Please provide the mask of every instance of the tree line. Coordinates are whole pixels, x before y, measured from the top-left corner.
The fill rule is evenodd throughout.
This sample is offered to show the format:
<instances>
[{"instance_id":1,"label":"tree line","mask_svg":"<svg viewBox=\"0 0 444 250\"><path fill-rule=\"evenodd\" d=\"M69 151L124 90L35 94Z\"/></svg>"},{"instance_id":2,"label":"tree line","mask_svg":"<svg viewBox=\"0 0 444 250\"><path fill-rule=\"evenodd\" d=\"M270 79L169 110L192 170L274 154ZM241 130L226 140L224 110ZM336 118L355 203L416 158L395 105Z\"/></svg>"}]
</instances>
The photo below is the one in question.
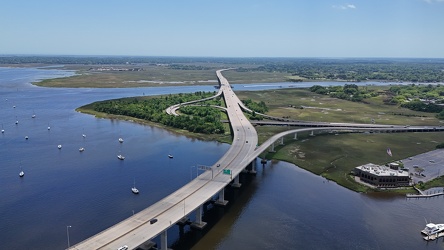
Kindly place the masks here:
<instances>
[{"instance_id":1,"label":"tree line","mask_svg":"<svg viewBox=\"0 0 444 250\"><path fill-rule=\"evenodd\" d=\"M187 115L175 116L169 115L164 111L170 106L181 103L205 98L216 94L216 92L198 92L187 94L168 95L156 97L134 97L96 102L81 108L92 109L95 111L108 114L121 115L132 117L158 123L176 128L183 129L191 132L209 134L221 134L225 132L224 126L220 121L220 111L216 111L208 105L220 105L221 101L220 96L214 100L206 101L207 106L201 107L182 107L181 111Z\"/></svg>"},{"instance_id":2,"label":"tree line","mask_svg":"<svg viewBox=\"0 0 444 250\"><path fill-rule=\"evenodd\" d=\"M297 82L303 79L307 81L319 80L324 81L345 81L358 82L365 81L414 82L429 83L440 82L444 82L444 72L443 59L301 59L299 60L273 61L264 62L265 64L252 68L240 68L237 70L242 72L251 71L280 72L288 73L293 76L298 76ZM289 81L294 81L290 78Z\"/></svg>"}]
</instances>

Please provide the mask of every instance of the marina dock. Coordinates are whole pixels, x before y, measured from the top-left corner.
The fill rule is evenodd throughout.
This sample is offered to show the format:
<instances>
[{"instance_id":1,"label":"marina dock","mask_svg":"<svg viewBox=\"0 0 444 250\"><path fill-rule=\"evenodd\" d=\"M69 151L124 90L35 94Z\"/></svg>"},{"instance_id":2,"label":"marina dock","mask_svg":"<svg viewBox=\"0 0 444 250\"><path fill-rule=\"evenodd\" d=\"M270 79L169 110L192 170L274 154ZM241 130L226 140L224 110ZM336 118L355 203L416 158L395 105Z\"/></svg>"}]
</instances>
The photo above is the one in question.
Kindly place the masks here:
<instances>
[{"instance_id":1,"label":"marina dock","mask_svg":"<svg viewBox=\"0 0 444 250\"><path fill-rule=\"evenodd\" d=\"M444 190L442 191L431 193L427 193L415 187L414 187L418 192L420 194L406 194L406 197L409 198L429 198L437 196L444 195Z\"/></svg>"}]
</instances>

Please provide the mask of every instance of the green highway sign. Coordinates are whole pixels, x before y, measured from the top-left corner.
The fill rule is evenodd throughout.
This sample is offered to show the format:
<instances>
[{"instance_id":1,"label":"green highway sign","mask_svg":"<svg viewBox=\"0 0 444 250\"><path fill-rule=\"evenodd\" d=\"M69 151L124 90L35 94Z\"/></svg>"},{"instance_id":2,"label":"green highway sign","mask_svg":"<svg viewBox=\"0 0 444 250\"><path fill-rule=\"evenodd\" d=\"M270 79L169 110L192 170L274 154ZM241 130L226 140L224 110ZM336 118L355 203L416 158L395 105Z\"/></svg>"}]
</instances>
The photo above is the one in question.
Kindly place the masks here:
<instances>
[{"instance_id":1,"label":"green highway sign","mask_svg":"<svg viewBox=\"0 0 444 250\"><path fill-rule=\"evenodd\" d=\"M231 175L231 170L229 169L224 169L223 172L223 174L227 175Z\"/></svg>"}]
</instances>

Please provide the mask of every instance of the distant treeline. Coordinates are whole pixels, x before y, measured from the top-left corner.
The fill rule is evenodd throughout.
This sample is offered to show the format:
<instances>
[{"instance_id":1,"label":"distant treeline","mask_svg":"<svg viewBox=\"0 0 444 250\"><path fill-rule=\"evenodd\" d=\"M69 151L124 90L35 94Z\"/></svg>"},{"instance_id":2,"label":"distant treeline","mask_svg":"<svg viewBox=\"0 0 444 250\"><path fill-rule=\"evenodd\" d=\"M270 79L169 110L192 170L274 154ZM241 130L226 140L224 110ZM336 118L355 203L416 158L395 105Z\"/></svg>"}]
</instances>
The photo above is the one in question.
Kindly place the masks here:
<instances>
[{"instance_id":1,"label":"distant treeline","mask_svg":"<svg viewBox=\"0 0 444 250\"><path fill-rule=\"evenodd\" d=\"M348 81L356 82L365 81L414 82L428 83L437 82L444 82L444 59L306 59L298 61L281 63L270 63L254 68L239 68L238 71L255 71L278 72L284 72L297 77L307 80Z\"/></svg>"},{"instance_id":2,"label":"distant treeline","mask_svg":"<svg viewBox=\"0 0 444 250\"><path fill-rule=\"evenodd\" d=\"M213 92L194 92L196 93L185 94L169 95L158 97L137 97L118 99L97 102L81 107L87 109L92 109L95 111L108 114L121 115L142 119L181 129L187 130L191 132L209 134L220 134L225 132L224 125L220 122L221 116L221 112L209 106L195 107L184 107L179 110L187 115L175 116L166 114L165 110L170 106L181 103L205 98L216 94ZM205 102L205 105L221 105L221 97Z\"/></svg>"},{"instance_id":3,"label":"distant treeline","mask_svg":"<svg viewBox=\"0 0 444 250\"><path fill-rule=\"evenodd\" d=\"M59 64L57 65L66 64L100 65L115 64L137 64L141 63L148 64L189 64L198 63L202 65L206 63L231 64L248 64L255 65L260 64L280 59L254 58L239 58L205 57L166 57L157 56L159 57L141 56L38 56L10 55L0 55L0 64L27 64L31 63L46 64ZM180 70L185 68L188 66L181 66ZM206 67L202 67L201 69L206 69Z\"/></svg>"}]
</instances>

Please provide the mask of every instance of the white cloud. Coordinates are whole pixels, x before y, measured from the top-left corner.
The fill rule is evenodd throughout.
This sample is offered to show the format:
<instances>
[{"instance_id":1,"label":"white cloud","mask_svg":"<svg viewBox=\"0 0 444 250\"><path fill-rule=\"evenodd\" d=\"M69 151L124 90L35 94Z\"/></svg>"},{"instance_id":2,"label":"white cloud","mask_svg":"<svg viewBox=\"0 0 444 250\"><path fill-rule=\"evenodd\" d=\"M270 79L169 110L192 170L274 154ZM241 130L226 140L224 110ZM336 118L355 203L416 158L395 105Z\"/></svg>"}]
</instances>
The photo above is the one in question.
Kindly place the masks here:
<instances>
[{"instance_id":1,"label":"white cloud","mask_svg":"<svg viewBox=\"0 0 444 250\"><path fill-rule=\"evenodd\" d=\"M337 9L343 10L352 9L356 9L356 6L353 4L347 4L345 5L333 5L332 8ZM431 0L423 0L426 1L433 1ZM444 0L435 0L438 1L444 1Z\"/></svg>"}]
</instances>

